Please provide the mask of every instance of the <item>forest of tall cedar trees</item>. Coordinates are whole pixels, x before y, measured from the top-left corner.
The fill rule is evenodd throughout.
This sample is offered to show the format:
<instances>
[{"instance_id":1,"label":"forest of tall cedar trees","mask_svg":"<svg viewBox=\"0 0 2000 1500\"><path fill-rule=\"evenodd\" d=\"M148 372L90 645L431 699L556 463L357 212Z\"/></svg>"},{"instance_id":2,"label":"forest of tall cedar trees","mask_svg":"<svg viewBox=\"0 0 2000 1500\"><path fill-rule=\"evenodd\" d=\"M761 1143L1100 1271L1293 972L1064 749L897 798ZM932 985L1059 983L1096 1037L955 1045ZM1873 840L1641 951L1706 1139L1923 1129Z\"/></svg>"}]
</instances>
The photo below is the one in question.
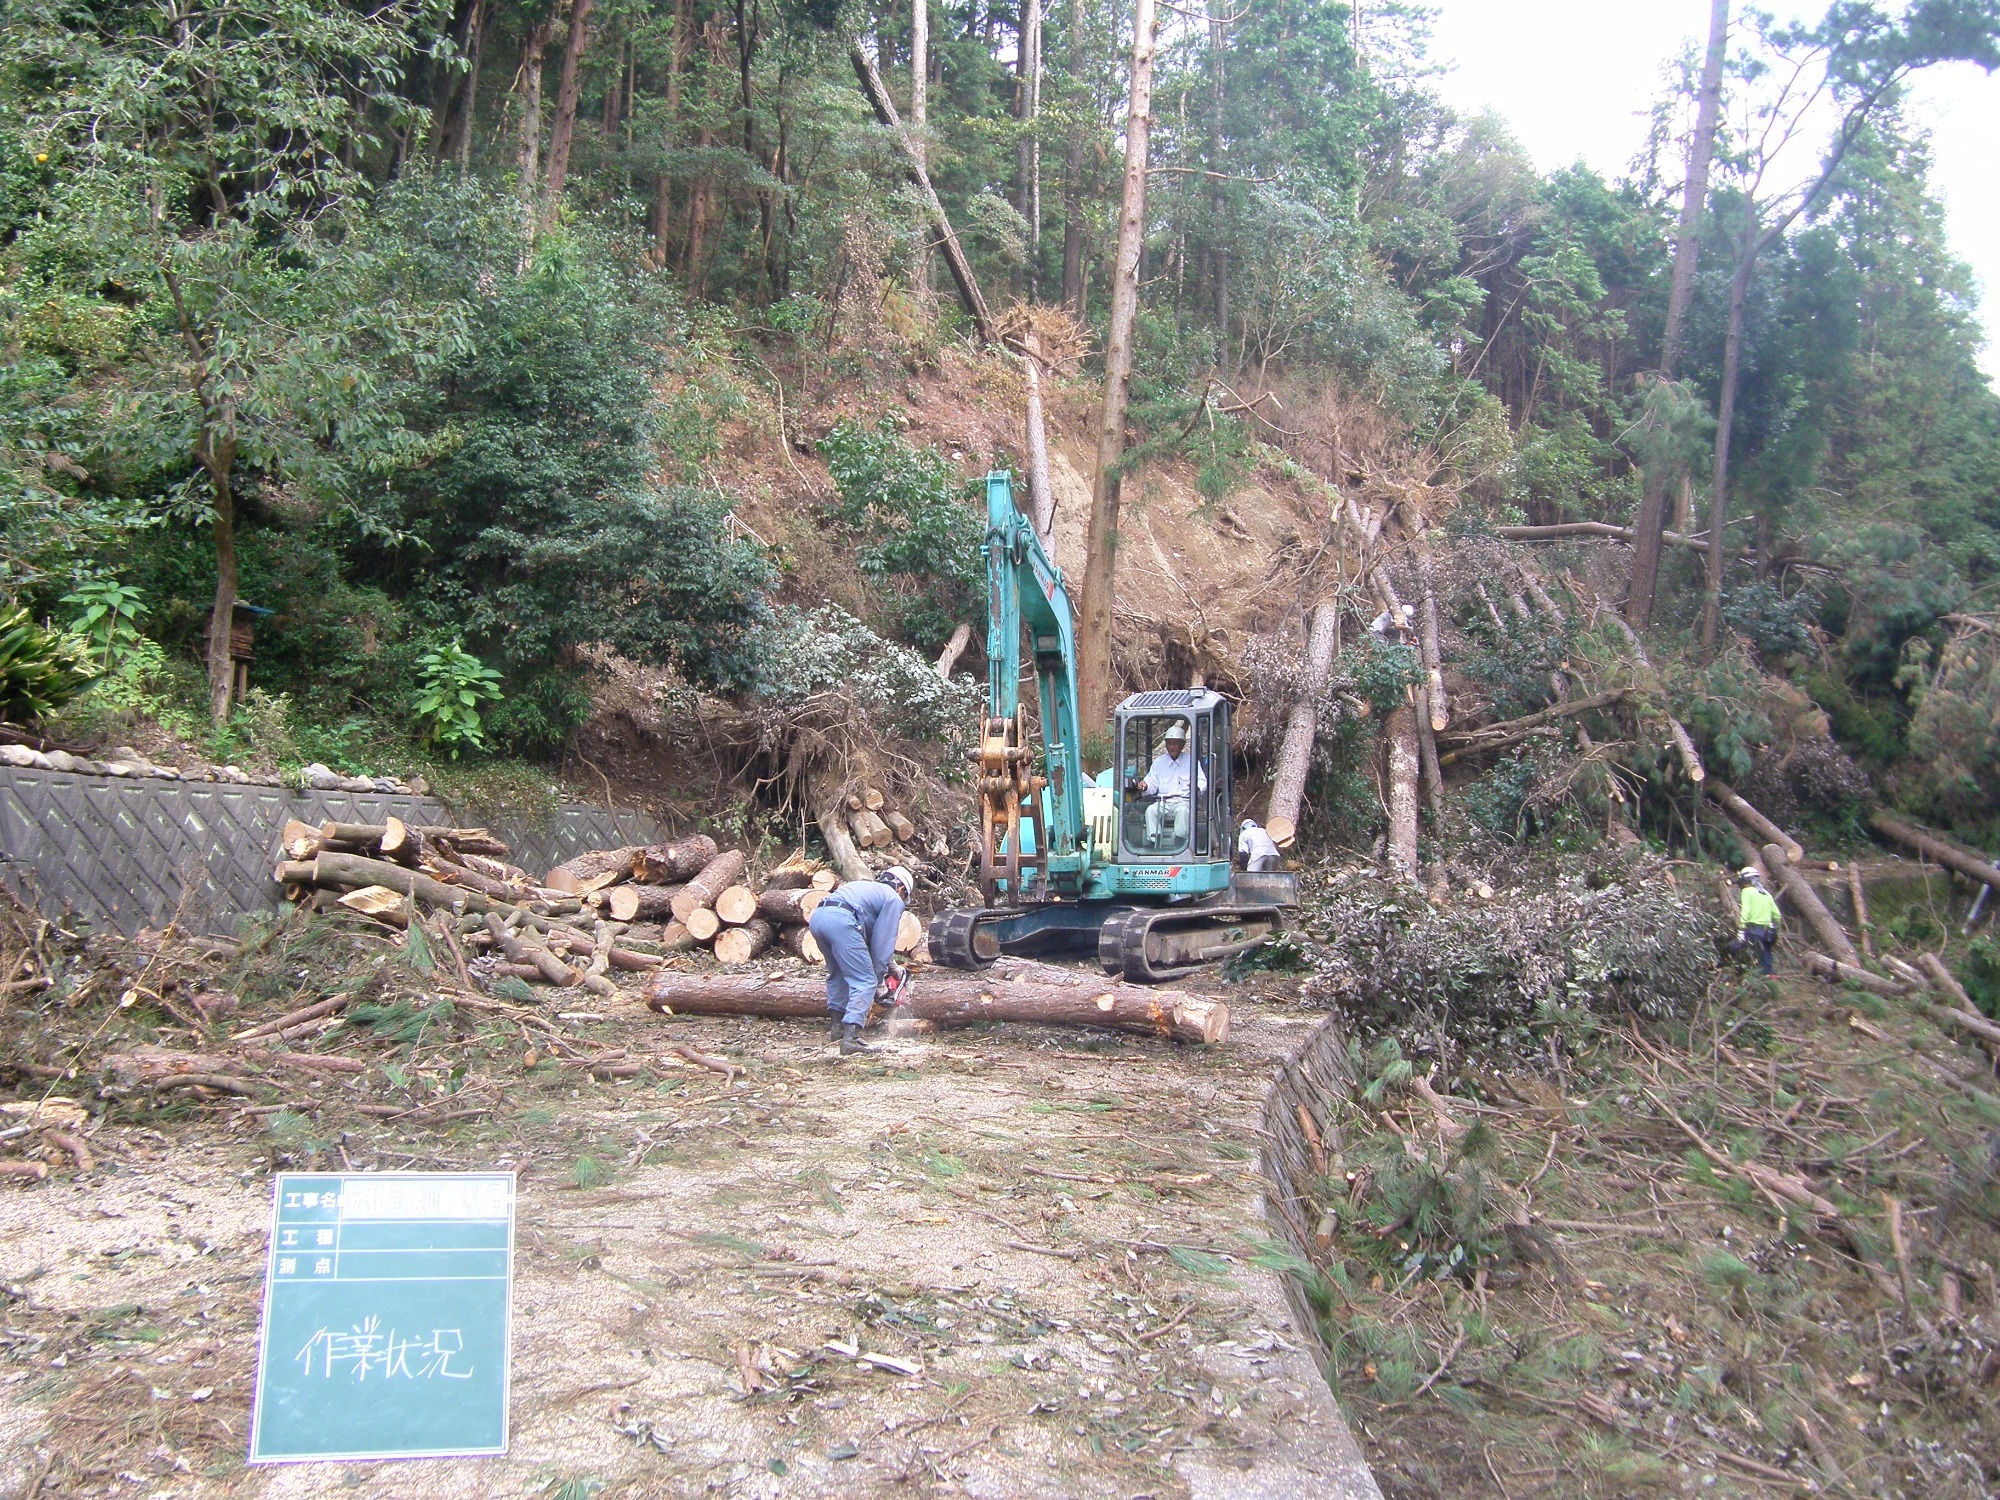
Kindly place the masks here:
<instances>
[{"instance_id":1,"label":"forest of tall cedar trees","mask_svg":"<svg viewBox=\"0 0 2000 1500\"><path fill-rule=\"evenodd\" d=\"M1120 480L1138 463L1186 463L1218 505L1294 436L1304 406L1345 411L1368 448L1331 446L1313 478L1337 487L1388 461L1412 492L1450 497L1449 535L1590 521L1637 528L1624 614L1697 682L1722 683L1732 662L1789 678L1897 802L1977 838L2000 833L2000 664L1988 618L2000 576L2000 402L1982 369L1976 286L1950 249L1906 87L1934 62L2000 60L1994 0L1840 1L1806 23L1690 3L1688 49L1660 72L1645 149L1613 180L1582 165L1539 171L1499 117L1458 115L1440 100L1424 5L1390 0L1264 0L1191 9L1124 0L951 0L882 6L810 0L5 1L0 89L0 596L55 627L89 601L130 703L185 701L220 725L254 707L231 699L225 622L239 602L280 608L260 630L257 681L305 721L359 740L408 732L409 689L452 647L499 673L484 743L528 758L553 754L587 714L599 646L717 692L754 695L769 686L792 560L728 518L735 480L715 434L754 406L793 448L785 402L867 364L912 369L984 342L1007 308L1062 312L1090 351L1058 374L1099 419L1090 557L1063 559L1083 589L1085 700L1108 693L1111 571ZM964 477L861 439L829 456L949 496L953 513L904 503L905 556L868 541L855 508L856 569L920 581L869 627L933 657L982 583ZM1753 737L1719 689L1697 731L1706 749Z\"/></svg>"}]
</instances>

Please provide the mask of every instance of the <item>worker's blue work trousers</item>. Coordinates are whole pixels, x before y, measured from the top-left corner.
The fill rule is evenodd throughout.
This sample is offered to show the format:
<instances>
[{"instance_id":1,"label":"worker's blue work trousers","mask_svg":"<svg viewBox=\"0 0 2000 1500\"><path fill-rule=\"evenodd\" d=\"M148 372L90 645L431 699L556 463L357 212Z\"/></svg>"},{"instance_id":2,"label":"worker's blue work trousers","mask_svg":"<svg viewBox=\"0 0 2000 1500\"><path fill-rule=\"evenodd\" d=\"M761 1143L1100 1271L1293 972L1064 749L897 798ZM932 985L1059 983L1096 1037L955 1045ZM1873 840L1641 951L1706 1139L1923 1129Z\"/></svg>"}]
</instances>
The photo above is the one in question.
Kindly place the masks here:
<instances>
[{"instance_id":1,"label":"worker's blue work trousers","mask_svg":"<svg viewBox=\"0 0 2000 1500\"><path fill-rule=\"evenodd\" d=\"M877 978L869 948L855 915L845 908L823 903L813 911L808 925L821 950L827 969L827 1010L848 1024L866 1024L877 988Z\"/></svg>"}]
</instances>

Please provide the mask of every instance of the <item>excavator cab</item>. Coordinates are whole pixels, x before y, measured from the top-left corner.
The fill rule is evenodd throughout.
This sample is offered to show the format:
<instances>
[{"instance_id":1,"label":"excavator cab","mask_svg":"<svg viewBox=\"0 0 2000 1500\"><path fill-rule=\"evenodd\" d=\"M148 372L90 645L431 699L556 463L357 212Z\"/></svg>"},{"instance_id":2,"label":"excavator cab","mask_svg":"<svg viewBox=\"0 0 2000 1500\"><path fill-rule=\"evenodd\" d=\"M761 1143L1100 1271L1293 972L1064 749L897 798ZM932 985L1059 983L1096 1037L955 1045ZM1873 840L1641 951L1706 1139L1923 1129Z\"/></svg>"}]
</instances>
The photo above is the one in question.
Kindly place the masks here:
<instances>
[{"instance_id":1,"label":"excavator cab","mask_svg":"<svg viewBox=\"0 0 2000 1500\"><path fill-rule=\"evenodd\" d=\"M1117 862L1228 862L1231 856L1230 727L1228 702L1209 690L1148 691L1128 698L1115 713L1116 786L1119 794Z\"/></svg>"}]
</instances>

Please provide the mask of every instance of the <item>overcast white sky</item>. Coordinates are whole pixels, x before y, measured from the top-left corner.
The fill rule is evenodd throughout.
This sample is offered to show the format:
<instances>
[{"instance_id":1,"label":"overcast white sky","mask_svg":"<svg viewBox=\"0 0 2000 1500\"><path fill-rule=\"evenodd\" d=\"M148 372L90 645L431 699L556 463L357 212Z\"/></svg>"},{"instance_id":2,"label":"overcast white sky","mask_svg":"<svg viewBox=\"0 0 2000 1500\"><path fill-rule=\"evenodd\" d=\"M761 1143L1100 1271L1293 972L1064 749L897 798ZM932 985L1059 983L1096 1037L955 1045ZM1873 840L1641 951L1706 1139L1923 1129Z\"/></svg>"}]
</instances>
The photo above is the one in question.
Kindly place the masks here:
<instances>
[{"instance_id":1,"label":"overcast white sky","mask_svg":"<svg viewBox=\"0 0 2000 1500\"><path fill-rule=\"evenodd\" d=\"M1433 56L1449 68L1436 87L1461 113L1488 106L1504 118L1540 167L1548 171L1582 159L1608 178L1623 174L1645 141L1650 106L1663 89L1665 65L1691 40L1705 40L1709 7L1705 0L1436 0ZM1913 116L1932 130L1935 161L1932 186L1947 208L1950 239L1957 255L1972 266L1985 292L1981 311L1989 337L1982 363L1989 376L2000 376L2000 164L2000 74L1989 77L1973 65L1936 68L1920 76L1913 91ZM1825 6L1776 2L1769 7L1780 14L1822 14Z\"/></svg>"}]
</instances>

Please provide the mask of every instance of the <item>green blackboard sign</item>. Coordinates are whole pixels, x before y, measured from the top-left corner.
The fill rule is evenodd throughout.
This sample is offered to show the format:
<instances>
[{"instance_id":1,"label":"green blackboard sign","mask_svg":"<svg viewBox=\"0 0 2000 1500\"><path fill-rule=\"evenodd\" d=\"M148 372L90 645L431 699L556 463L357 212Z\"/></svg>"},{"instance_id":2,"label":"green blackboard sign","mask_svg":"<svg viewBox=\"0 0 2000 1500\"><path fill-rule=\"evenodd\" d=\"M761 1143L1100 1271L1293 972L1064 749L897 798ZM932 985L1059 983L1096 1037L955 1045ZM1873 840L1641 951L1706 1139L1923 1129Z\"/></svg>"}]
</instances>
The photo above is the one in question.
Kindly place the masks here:
<instances>
[{"instance_id":1,"label":"green blackboard sign","mask_svg":"<svg viewBox=\"0 0 2000 1500\"><path fill-rule=\"evenodd\" d=\"M512 1173L283 1173L276 1180L249 1462L463 1456L506 1452L515 1182Z\"/></svg>"}]
</instances>

